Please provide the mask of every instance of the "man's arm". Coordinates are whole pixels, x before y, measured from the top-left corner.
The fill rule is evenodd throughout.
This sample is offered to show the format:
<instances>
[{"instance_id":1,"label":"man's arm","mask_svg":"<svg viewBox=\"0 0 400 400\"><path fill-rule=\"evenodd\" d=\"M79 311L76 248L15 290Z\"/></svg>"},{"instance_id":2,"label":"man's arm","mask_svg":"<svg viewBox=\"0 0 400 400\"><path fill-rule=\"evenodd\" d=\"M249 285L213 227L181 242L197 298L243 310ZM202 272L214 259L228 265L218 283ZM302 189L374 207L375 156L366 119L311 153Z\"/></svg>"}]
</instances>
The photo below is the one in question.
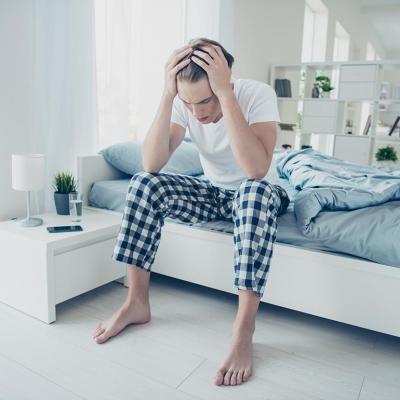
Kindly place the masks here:
<instances>
[{"instance_id":1,"label":"man's arm","mask_svg":"<svg viewBox=\"0 0 400 400\"><path fill-rule=\"evenodd\" d=\"M185 46L174 51L168 60L165 66L165 84L163 93L156 115L146 136L142 146L142 159L145 172L159 172L168 161L172 153L184 139L185 130L182 126L170 122L172 113L173 101L177 93L176 80L176 76L177 72L189 63L189 60L179 61L185 55L191 51L191 47Z\"/></svg>"},{"instance_id":2,"label":"man's arm","mask_svg":"<svg viewBox=\"0 0 400 400\"><path fill-rule=\"evenodd\" d=\"M255 123L250 126L246 121L232 89L230 82L231 71L223 54L221 49L217 46L205 46L203 51L198 50L194 51L191 60L195 62L203 68L207 73L211 89L219 99L233 154L248 178L253 179L261 179L267 174L272 158L273 152L276 142L276 122L269 122Z\"/></svg>"},{"instance_id":3,"label":"man's arm","mask_svg":"<svg viewBox=\"0 0 400 400\"><path fill-rule=\"evenodd\" d=\"M249 125L245 119L240 107L232 90L231 93L227 92L218 97L220 102L225 123L227 127L232 151L237 161L243 170L250 179L262 179L268 172L272 159L273 151L276 145L277 131L276 122L262 122Z\"/></svg>"},{"instance_id":4,"label":"man's arm","mask_svg":"<svg viewBox=\"0 0 400 400\"><path fill-rule=\"evenodd\" d=\"M166 164L175 150L183 141L185 134L185 128L173 122L170 122L172 109L173 98L169 98L163 95L155 118L142 146L142 158L144 170L147 172L159 172Z\"/></svg>"}]
</instances>

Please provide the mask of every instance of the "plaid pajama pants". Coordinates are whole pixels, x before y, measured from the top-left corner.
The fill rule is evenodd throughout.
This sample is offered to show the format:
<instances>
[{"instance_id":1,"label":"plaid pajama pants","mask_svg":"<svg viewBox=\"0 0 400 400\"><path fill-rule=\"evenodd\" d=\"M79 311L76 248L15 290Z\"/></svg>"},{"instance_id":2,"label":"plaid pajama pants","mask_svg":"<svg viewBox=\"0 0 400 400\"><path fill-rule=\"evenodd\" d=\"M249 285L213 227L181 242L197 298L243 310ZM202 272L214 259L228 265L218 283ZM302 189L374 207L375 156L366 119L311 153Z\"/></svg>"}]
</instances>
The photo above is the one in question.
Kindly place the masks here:
<instances>
[{"instance_id":1,"label":"plaid pajama pants","mask_svg":"<svg viewBox=\"0 0 400 400\"><path fill-rule=\"evenodd\" d=\"M222 219L234 222L234 284L238 289L251 290L261 297L264 291L277 230L277 217L285 211L289 203L288 195L284 189L265 180L245 179L237 190L229 190L212 185L208 179L175 174L141 172L133 175L129 185L120 229L112 258L117 261L135 265L150 271L160 242L162 226L166 217L179 219L184 222L194 223Z\"/></svg>"}]
</instances>

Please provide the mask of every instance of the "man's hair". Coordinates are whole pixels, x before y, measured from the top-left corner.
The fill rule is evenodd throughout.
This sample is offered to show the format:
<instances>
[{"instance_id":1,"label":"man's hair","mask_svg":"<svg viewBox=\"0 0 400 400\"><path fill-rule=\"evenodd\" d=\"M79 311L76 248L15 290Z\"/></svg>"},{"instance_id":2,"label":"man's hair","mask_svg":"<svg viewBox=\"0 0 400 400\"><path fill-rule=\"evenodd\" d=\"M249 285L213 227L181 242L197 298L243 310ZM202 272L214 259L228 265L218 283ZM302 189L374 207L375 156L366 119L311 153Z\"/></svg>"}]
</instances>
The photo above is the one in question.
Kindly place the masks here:
<instances>
[{"instance_id":1,"label":"man's hair","mask_svg":"<svg viewBox=\"0 0 400 400\"><path fill-rule=\"evenodd\" d=\"M225 49L221 44L216 41L206 38L196 38L189 41L188 45L194 50L178 61L181 62L193 56L193 51L197 50L207 52L201 48L208 45L215 45L220 47L227 61L229 68L231 68L234 61L234 57L228 52ZM203 77L207 77L207 72L201 67L193 61L190 61L188 65L187 65L179 71L176 76L178 80L183 81L196 82L203 78Z\"/></svg>"}]
</instances>

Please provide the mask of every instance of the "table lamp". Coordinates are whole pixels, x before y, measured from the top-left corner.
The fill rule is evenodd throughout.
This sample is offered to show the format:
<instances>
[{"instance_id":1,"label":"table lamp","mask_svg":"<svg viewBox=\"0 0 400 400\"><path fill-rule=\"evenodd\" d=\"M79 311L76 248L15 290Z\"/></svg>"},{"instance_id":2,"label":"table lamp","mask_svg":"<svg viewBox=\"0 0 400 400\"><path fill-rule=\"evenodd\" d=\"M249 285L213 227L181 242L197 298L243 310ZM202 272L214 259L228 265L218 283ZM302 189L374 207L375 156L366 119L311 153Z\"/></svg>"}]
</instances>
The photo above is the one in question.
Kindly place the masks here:
<instances>
[{"instance_id":1,"label":"table lamp","mask_svg":"<svg viewBox=\"0 0 400 400\"><path fill-rule=\"evenodd\" d=\"M44 187L45 165L45 156L42 154L12 154L12 188L15 190L26 191L27 209L27 217L24 219L16 222L17 225L21 227L32 227L41 225L44 221L39 218L32 218L30 215L30 191L40 190Z\"/></svg>"}]
</instances>

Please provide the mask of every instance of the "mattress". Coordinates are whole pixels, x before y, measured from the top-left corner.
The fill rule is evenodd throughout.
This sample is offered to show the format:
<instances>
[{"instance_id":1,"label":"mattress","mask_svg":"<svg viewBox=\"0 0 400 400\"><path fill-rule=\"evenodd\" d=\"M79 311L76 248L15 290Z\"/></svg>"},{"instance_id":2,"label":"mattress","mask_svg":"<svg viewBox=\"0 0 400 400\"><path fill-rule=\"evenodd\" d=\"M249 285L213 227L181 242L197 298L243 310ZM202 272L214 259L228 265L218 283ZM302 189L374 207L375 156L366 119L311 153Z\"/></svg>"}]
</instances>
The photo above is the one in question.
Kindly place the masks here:
<instances>
[{"instance_id":1,"label":"mattress","mask_svg":"<svg viewBox=\"0 0 400 400\"><path fill-rule=\"evenodd\" d=\"M276 241L283 243L320 251L324 251L332 253L343 254L339 252L331 250L321 242L307 238L301 234L296 225L295 217L293 207L297 191L290 186L288 180L276 177L273 183L279 185L284 188L287 192L291 201L285 213L278 217L278 225ZM98 181L93 184L88 199L88 204L91 206L115 211L123 213L126 195L130 181L130 179L121 179L117 180ZM186 223L176 219L166 218L166 221L180 224L189 225L201 229L223 232L233 234L233 222L220 220L208 222L194 223Z\"/></svg>"}]
</instances>

